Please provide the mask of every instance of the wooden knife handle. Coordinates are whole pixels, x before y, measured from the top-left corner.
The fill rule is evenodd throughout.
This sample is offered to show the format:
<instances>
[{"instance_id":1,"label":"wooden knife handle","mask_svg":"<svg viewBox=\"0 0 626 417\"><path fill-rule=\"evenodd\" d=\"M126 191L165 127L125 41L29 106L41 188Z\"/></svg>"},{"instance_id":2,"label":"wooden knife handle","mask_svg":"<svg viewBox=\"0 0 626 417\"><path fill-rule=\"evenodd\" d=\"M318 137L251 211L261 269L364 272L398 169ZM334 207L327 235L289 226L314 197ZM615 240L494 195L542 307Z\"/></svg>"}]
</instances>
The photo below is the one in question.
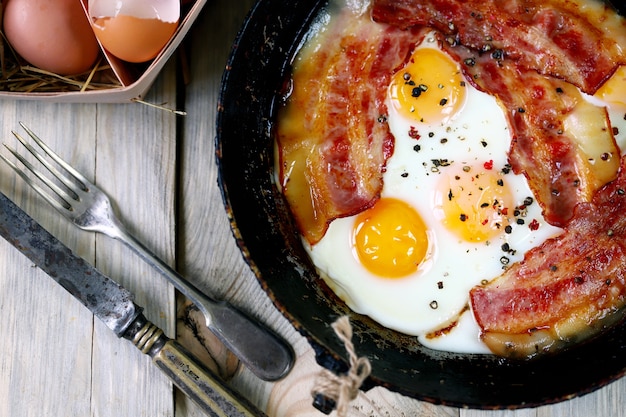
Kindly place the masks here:
<instances>
[{"instance_id":1,"label":"wooden knife handle","mask_svg":"<svg viewBox=\"0 0 626 417\"><path fill-rule=\"evenodd\" d=\"M134 321L124 335L126 339L130 340L138 349L152 357L153 361L173 382L177 387L196 403L210 416L239 417L256 417L265 415L246 399L225 385L223 381L211 371L200 363L194 356L178 343L168 338L163 331L140 314Z\"/></svg>"}]
</instances>

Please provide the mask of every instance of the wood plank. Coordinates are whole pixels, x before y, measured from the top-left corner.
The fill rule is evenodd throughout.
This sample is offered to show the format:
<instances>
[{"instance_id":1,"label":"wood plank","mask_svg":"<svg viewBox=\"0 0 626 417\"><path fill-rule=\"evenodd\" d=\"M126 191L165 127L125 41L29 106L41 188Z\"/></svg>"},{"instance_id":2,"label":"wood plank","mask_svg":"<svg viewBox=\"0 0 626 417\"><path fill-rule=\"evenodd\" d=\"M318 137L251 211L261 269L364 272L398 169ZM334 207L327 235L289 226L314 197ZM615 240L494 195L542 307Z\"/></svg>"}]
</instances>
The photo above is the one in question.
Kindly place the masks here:
<instances>
[{"instance_id":1,"label":"wood plank","mask_svg":"<svg viewBox=\"0 0 626 417\"><path fill-rule=\"evenodd\" d=\"M0 248L0 286L3 296L0 302L0 351L3 355L0 374L1 416L31 416L48 415L71 416L172 416L174 407L171 383L152 366L149 360L127 341L118 339L71 296L2 240ZM174 261L174 231L176 130L175 117L169 113L136 103L123 105L67 104L3 101L0 121L5 130L0 137L10 139L9 129L18 127L17 120L23 120L65 159L106 190L120 207L124 219L133 231L166 260ZM0 164L0 185L2 190L75 251L136 293L138 303L146 307L146 315L170 335L174 334L175 314L174 291L142 261L119 243L108 238L79 230L44 203L5 166ZM159 103L176 100L175 66L170 66L158 80L146 99Z\"/></svg>"},{"instance_id":2,"label":"wood plank","mask_svg":"<svg viewBox=\"0 0 626 417\"><path fill-rule=\"evenodd\" d=\"M0 346L2 357L0 367L0 416L37 416L47 409L51 415L88 415L90 408L89 400L92 388L91 353L93 329L93 317L85 308L3 239L0 244ZM86 121L93 120L96 106L56 105L34 103L2 101L0 119L2 141L15 147L16 142L10 135L10 129L18 129L18 121L23 121L42 135L51 146L62 151L69 160L83 168L93 166L94 154L88 143L81 143L73 148L68 146L66 138L81 129L87 137L94 136ZM33 193L3 162L0 166L0 190L17 203L51 232L86 258L93 258L94 237L77 234L72 226L39 200L33 199ZM68 126L59 124L58 120L68 120Z\"/></svg>"},{"instance_id":3,"label":"wood plank","mask_svg":"<svg viewBox=\"0 0 626 417\"><path fill-rule=\"evenodd\" d=\"M184 139L181 149L181 207L178 219L180 245L178 259L181 272L201 289L221 299L225 299L266 323L275 330L295 341L298 337L288 322L276 311L247 266L235 244L217 185L217 170L215 162L214 147L216 108L221 78L231 46L246 14L254 2L250 0L238 1L217 0L208 2L190 33L186 44L190 69L185 105L188 114L182 119ZM237 362L223 347L212 334L206 331L201 332L198 319L190 315L183 302L179 311L179 321L178 332L180 341L221 375L233 386L264 410L271 385L260 381L247 370L237 366ZM186 398L179 396L177 400L177 416L194 416L203 414Z\"/></svg>"},{"instance_id":4,"label":"wood plank","mask_svg":"<svg viewBox=\"0 0 626 417\"><path fill-rule=\"evenodd\" d=\"M176 116L166 111L135 103L124 105L99 105L96 120L96 182L111 198L118 209L120 217L131 233L170 265L174 261L176 184ZM141 354L130 342L119 340L103 325L96 322L94 340L93 377L103 388L93 392L93 414L102 417L174 415L172 385L151 363L150 358ZM136 302L145 308L144 314L170 336L174 336L175 316L175 300L173 287L135 254L120 243L100 234L96 241L97 252L96 266L116 279L136 295ZM146 98L150 103L175 103L176 83L173 61L165 70Z\"/></svg>"}]
</instances>

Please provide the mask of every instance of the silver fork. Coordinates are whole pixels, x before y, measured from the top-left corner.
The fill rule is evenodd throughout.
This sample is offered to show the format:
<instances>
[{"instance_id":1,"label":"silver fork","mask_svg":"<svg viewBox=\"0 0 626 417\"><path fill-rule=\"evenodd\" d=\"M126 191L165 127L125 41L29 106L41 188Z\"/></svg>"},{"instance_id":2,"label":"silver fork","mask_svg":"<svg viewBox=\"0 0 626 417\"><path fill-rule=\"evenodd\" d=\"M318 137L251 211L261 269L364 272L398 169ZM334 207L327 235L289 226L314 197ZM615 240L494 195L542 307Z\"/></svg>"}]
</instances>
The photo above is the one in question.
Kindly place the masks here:
<instances>
[{"instance_id":1,"label":"silver fork","mask_svg":"<svg viewBox=\"0 0 626 417\"><path fill-rule=\"evenodd\" d=\"M61 187L46 176L15 150L4 144L9 151L50 190L59 198L54 197L14 163L0 153L0 157L29 185L60 213L82 229L105 234L124 243L164 276L205 315L207 327L255 374L262 379L270 381L281 379L293 366L293 351L287 343L265 326L249 317L228 303L210 298L200 291L155 255L126 230L115 214L113 207L107 195L57 155L33 132L20 121L22 127L39 147L70 176L64 174L52 164L17 132L11 131L21 144L55 177L62 183Z\"/></svg>"}]
</instances>

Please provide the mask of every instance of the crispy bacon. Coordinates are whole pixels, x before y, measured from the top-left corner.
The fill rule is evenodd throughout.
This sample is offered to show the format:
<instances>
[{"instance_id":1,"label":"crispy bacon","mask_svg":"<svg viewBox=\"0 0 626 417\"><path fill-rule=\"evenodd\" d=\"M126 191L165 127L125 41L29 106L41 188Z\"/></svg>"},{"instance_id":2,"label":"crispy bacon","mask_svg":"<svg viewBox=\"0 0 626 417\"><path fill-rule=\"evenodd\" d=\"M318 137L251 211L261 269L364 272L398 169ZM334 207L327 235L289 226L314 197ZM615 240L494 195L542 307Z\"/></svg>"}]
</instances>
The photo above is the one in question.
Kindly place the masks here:
<instances>
[{"instance_id":1,"label":"crispy bacon","mask_svg":"<svg viewBox=\"0 0 626 417\"><path fill-rule=\"evenodd\" d=\"M571 82L585 92L593 94L605 80L609 78L619 64L625 64L626 27L624 21L608 6L603 2L587 0L473 0L461 1L439 0L373 0L373 16L375 20L405 28L420 25L430 26L442 32L453 41L482 52L499 50L509 58L518 61L524 67Z\"/></svg>"},{"instance_id":2,"label":"crispy bacon","mask_svg":"<svg viewBox=\"0 0 626 417\"><path fill-rule=\"evenodd\" d=\"M526 175L549 223L561 227L567 224L577 203L590 200L596 189L616 177L620 151L614 141L608 116L603 109L587 104L570 84L575 84L591 94L625 61L622 45L626 45L626 21L602 3L578 0L553 0L540 2L532 0L472 0L461 2L446 0L375 0L372 13L376 20L405 28L417 25L429 25L441 31L446 39L444 43L450 53L457 56L469 81L481 90L497 97L506 111L512 135L510 162L515 172ZM595 148L592 155L580 150L592 142Z\"/></svg>"},{"instance_id":3,"label":"crispy bacon","mask_svg":"<svg viewBox=\"0 0 626 417\"><path fill-rule=\"evenodd\" d=\"M382 186L382 174L387 158L393 153L393 138L389 131L385 116L387 112L384 102L391 75L406 59L418 37L415 31L407 31L374 23L368 16L357 18L348 10L326 29L319 33L321 40L309 41L308 52L304 51L294 66L291 92L286 106L281 111L277 128L281 185L301 233L313 245L324 235L330 221L335 218L354 214L371 206L379 197Z\"/></svg>"},{"instance_id":4,"label":"crispy bacon","mask_svg":"<svg viewBox=\"0 0 626 417\"><path fill-rule=\"evenodd\" d=\"M476 87L498 98L500 105L505 109L511 130L512 138L509 160L515 172L525 174L538 201L543 207L545 220L556 226L563 227L572 218L574 207L580 202L588 202L598 188L615 178L619 165L620 151L615 141L606 109L589 104L571 84L521 67L514 61L490 54L479 54L463 46L448 47L448 52L459 60L468 80Z\"/></svg>"},{"instance_id":5,"label":"crispy bacon","mask_svg":"<svg viewBox=\"0 0 626 417\"><path fill-rule=\"evenodd\" d=\"M626 305L626 215L626 158L624 156L619 177L598 191L590 203L582 203L577 206L574 217L562 234L529 251L522 262L516 264L495 280L485 286L475 287L470 294L472 308L477 321L483 332L482 337L494 352L507 356L532 356L538 353L557 349L563 345L589 337L601 331L603 326L621 319Z\"/></svg>"}]
</instances>

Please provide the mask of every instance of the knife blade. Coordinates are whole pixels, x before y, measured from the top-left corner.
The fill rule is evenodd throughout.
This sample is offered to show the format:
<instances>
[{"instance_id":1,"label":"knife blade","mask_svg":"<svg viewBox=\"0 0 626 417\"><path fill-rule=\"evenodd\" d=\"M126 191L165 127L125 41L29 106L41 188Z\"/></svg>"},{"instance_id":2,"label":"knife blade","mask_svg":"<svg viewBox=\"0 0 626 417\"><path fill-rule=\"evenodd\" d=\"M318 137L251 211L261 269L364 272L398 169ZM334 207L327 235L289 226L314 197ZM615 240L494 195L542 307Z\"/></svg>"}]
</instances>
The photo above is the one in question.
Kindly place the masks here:
<instances>
[{"instance_id":1,"label":"knife blade","mask_svg":"<svg viewBox=\"0 0 626 417\"><path fill-rule=\"evenodd\" d=\"M175 341L167 337L162 330L148 320L142 313L143 309L134 302L134 295L112 279L105 275L72 251L35 221L0 191L0 235L26 256L37 266L63 287L88 309L120 338L124 338L132 342L134 346L152 358L154 364L170 378L176 386L193 400L210 416L264 416L262 412L239 394L223 384L218 377Z\"/></svg>"}]
</instances>

